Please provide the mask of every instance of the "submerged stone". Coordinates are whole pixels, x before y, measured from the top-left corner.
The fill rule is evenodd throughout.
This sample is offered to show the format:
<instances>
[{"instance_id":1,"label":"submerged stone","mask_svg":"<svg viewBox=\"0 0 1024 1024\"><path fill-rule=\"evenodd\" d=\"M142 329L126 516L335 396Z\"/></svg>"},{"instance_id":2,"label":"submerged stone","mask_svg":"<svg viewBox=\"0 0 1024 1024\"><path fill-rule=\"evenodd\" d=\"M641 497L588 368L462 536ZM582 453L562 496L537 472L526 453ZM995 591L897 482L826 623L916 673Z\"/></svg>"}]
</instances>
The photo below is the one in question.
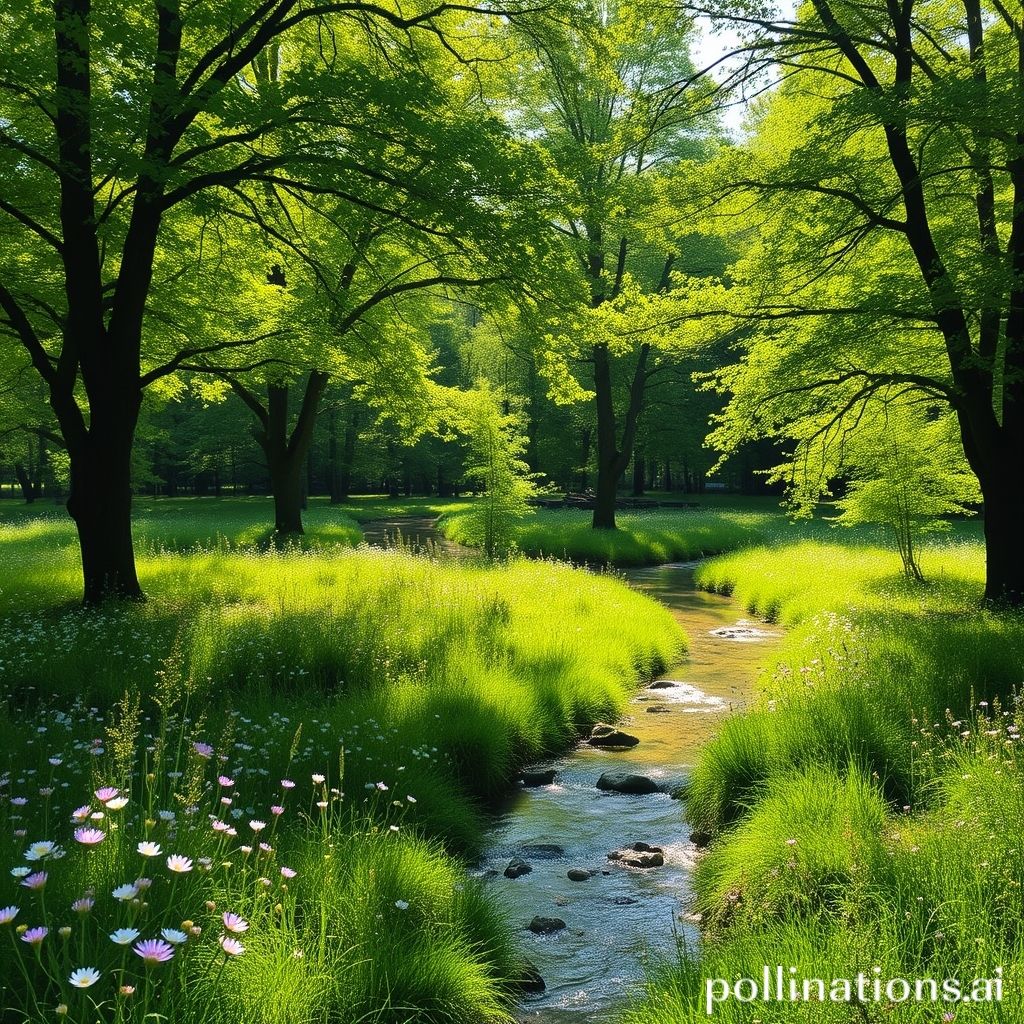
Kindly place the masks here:
<instances>
[{"instance_id":1,"label":"submerged stone","mask_svg":"<svg viewBox=\"0 0 1024 1024\"><path fill-rule=\"evenodd\" d=\"M517 857L512 859L504 871L504 876L511 879L515 879L532 872L532 866L523 859Z\"/></svg>"},{"instance_id":2,"label":"submerged stone","mask_svg":"<svg viewBox=\"0 0 1024 1024\"><path fill-rule=\"evenodd\" d=\"M523 852L528 855L540 859L558 859L565 856L565 851L562 846L555 844L527 844L522 847Z\"/></svg>"},{"instance_id":3,"label":"submerged stone","mask_svg":"<svg viewBox=\"0 0 1024 1024\"><path fill-rule=\"evenodd\" d=\"M632 747L640 743L639 738L626 733L608 725L598 724L592 730L588 741L591 746L614 747Z\"/></svg>"},{"instance_id":4,"label":"submerged stone","mask_svg":"<svg viewBox=\"0 0 1024 1024\"><path fill-rule=\"evenodd\" d=\"M662 848L641 842L636 842L630 845L611 852L607 855L608 859L630 867L641 868L650 868L663 866L665 862Z\"/></svg>"},{"instance_id":5,"label":"submerged stone","mask_svg":"<svg viewBox=\"0 0 1024 1024\"><path fill-rule=\"evenodd\" d=\"M577 881L590 880L591 874L589 870L578 868L572 868L567 871L567 876L570 880Z\"/></svg>"},{"instance_id":6,"label":"submerged stone","mask_svg":"<svg viewBox=\"0 0 1024 1024\"><path fill-rule=\"evenodd\" d=\"M648 777L623 771L610 771L602 774L597 781L596 786L602 790L628 794L650 794L658 791L659 787L653 780Z\"/></svg>"},{"instance_id":7,"label":"submerged stone","mask_svg":"<svg viewBox=\"0 0 1024 1024\"><path fill-rule=\"evenodd\" d=\"M529 788L538 787L553 784L556 774L555 769L542 769L544 770L525 771L521 777L523 786Z\"/></svg>"},{"instance_id":8,"label":"submerged stone","mask_svg":"<svg viewBox=\"0 0 1024 1024\"><path fill-rule=\"evenodd\" d=\"M648 688L653 690L674 688L678 685L675 681L662 679L664 680L657 680L651 683Z\"/></svg>"},{"instance_id":9,"label":"submerged stone","mask_svg":"<svg viewBox=\"0 0 1024 1024\"><path fill-rule=\"evenodd\" d=\"M566 921L556 917L535 916L531 921L528 927L530 931L536 934L550 934L566 928Z\"/></svg>"}]
</instances>

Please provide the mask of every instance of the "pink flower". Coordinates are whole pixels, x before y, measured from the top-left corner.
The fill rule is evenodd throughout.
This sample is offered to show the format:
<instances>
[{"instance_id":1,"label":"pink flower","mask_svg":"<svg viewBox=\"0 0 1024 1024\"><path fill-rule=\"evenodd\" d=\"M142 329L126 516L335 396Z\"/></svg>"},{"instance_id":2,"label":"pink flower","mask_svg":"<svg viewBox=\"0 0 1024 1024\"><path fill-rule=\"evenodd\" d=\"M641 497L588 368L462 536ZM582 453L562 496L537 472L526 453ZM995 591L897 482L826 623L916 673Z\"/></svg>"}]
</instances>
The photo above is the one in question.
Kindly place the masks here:
<instances>
[{"instance_id":1,"label":"pink flower","mask_svg":"<svg viewBox=\"0 0 1024 1024\"><path fill-rule=\"evenodd\" d=\"M218 782L221 787L227 788L235 786L234 780L226 776L222 775L218 777Z\"/></svg>"},{"instance_id":2,"label":"pink flower","mask_svg":"<svg viewBox=\"0 0 1024 1024\"><path fill-rule=\"evenodd\" d=\"M279 816L283 814L285 810L284 806L276 805L272 805L270 809L271 814L275 816Z\"/></svg>"},{"instance_id":3,"label":"pink flower","mask_svg":"<svg viewBox=\"0 0 1024 1024\"><path fill-rule=\"evenodd\" d=\"M47 881L48 876L46 872L36 872L25 877L20 884L25 887L33 891L38 891L43 889Z\"/></svg>"},{"instance_id":4,"label":"pink flower","mask_svg":"<svg viewBox=\"0 0 1024 1024\"><path fill-rule=\"evenodd\" d=\"M173 854L167 857L166 864L169 870L176 873L185 873L190 872L193 868L193 863L191 859L179 854Z\"/></svg>"},{"instance_id":5,"label":"pink flower","mask_svg":"<svg viewBox=\"0 0 1024 1024\"><path fill-rule=\"evenodd\" d=\"M102 803L105 803L117 797L119 790L114 787L105 787L95 791L95 796L98 801Z\"/></svg>"},{"instance_id":6,"label":"pink flower","mask_svg":"<svg viewBox=\"0 0 1024 1024\"><path fill-rule=\"evenodd\" d=\"M137 943L133 948L134 952L148 965L164 963L172 959L174 955L174 946L161 939L148 939Z\"/></svg>"},{"instance_id":7,"label":"pink flower","mask_svg":"<svg viewBox=\"0 0 1024 1024\"><path fill-rule=\"evenodd\" d=\"M94 905L94 899L90 897L84 897L74 901L71 905L71 909L75 912L81 914L89 913Z\"/></svg>"},{"instance_id":8,"label":"pink flower","mask_svg":"<svg viewBox=\"0 0 1024 1024\"><path fill-rule=\"evenodd\" d=\"M221 935L218 940L225 953L230 956L237 956L244 953L244 946L237 940L225 935Z\"/></svg>"},{"instance_id":9,"label":"pink flower","mask_svg":"<svg viewBox=\"0 0 1024 1024\"><path fill-rule=\"evenodd\" d=\"M287 779L281 779L281 785L283 789L288 790L294 788L296 784L293 780Z\"/></svg>"},{"instance_id":10,"label":"pink flower","mask_svg":"<svg viewBox=\"0 0 1024 1024\"><path fill-rule=\"evenodd\" d=\"M262 830L266 827L266 822L259 820L251 820L249 823L250 828L257 833Z\"/></svg>"},{"instance_id":11,"label":"pink flower","mask_svg":"<svg viewBox=\"0 0 1024 1024\"><path fill-rule=\"evenodd\" d=\"M72 820L75 822L84 822L89 816L91 809L89 805L83 805L72 812Z\"/></svg>"},{"instance_id":12,"label":"pink flower","mask_svg":"<svg viewBox=\"0 0 1024 1024\"><path fill-rule=\"evenodd\" d=\"M238 934L245 932L249 926L247 922L240 916L231 912L224 912L222 916L223 925L227 931Z\"/></svg>"},{"instance_id":13,"label":"pink flower","mask_svg":"<svg viewBox=\"0 0 1024 1024\"><path fill-rule=\"evenodd\" d=\"M31 945L38 946L44 940L48 933L48 928L42 926L38 926L27 930L21 936L21 940L26 943Z\"/></svg>"},{"instance_id":14,"label":"pink flower","mask_svg":"<svg viewBox=\"0 0 1024 1024\"><path fill-rule=\"evenodd\" d=\"M99 829L93 828L77 828L74 833L74 838L80 843L87 846L93 846L98 844L104 840L106 836L105 832Z\"/></svg>"},{"instance_id":15,"label":"pink flower","mask_svg":"<svg viewBox=\"0 0 1024 1024\"><path fill-rule=\"evenodd\" d=\"M287 879L291 879L296 877L297 873L294 869L283 865L280 869L280 873L283 878Z\"/></svg>"}]
</instances>

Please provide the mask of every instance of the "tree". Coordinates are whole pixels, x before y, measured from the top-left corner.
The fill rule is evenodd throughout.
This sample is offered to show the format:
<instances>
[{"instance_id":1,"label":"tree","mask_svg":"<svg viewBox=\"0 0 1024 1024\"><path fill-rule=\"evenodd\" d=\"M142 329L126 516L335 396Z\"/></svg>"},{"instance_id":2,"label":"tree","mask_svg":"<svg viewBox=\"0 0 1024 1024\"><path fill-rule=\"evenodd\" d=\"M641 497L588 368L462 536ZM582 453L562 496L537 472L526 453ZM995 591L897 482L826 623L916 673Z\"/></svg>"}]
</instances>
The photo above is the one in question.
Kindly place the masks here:
<instances>
[{"instance_id":1,"label":"tree","mask_svg":"<svg viewBox=\"0 0 1024 1024\"><path fill-rule=\"evenodd\" d=\"M0 14L4 48L0 66L0 249L4 254L0 284L0 332L26 352L43 383L71 462L68 510L76 522L82 554L85 602L110 596L140 598L131 533L131 451L144 391L190 364L208 369L217 359L246 350L255 336L234 328L224 309L242 295L259 313L266 241L256 230L225 259L218 249L226 211L244 208L254 188L289 189L295 196L352 196L352 184L368 178L360 150L378 129L383 108L353 103L353 82L335 71L336 44L358 36L384 52L397 52L416 31L441 36L446 16L465 18L470 7L445 3L409 9L360 0L238 2L158 0L151 9L131 1L94 10L89 0L11 0ZM375 199L359 198L375 212L404 216L401 207L417 183L377 179ZM204 334L191 331L197 309L206 310Z\"/></svg>"},{"instance_id":2,"label":"tree","mask_svg":"<svg viewBox=\"0 0 1024 1024\"><path fill-rule=\"evenodd\" d=\"M524 459L527 444L521 413L508 409L508 400L492 388L488 382L482 380L470 391L450 393L445 403L452 411L448 422L463 437L468 448L467 476L480 479L484 492L472 505L467 513L465 541L481 548L489 559L506 554L512 548L514 523L530 512L529 499L536 491L529 468Z\"/></svg>"},{"instance_id":3,"label":"tree","mask_svg":"<svg viewBox=\"0 0 1024 1024\"><path fill-rule=\"evenodd\" d=\"M966 0L955 8L911 0L876 5L859 0L810 0L792 20L748 6L719 13L747 31L740 80L772 67L785 79L756 117L754 142L722 169L734 200L729 214L744 210L744 223L756 242L736 275L747 285L736 311L759 326L741 366L724 379L734 396L720 439L727 444L759 432L780 436L814 419L826 432L866 405L908 392L946 403L956 416L964 453L985 499L986 598L1019 606L1024 600L1024 536L1018 527L1024 484L1014 467L1024 442L1024 135L1023 123L1024 31L1019 16L1000 3L984 8L979 0Z\"/></svg>"},{"instance_id":4,"label":"tree","mask_svg":"<svg viewBox=\"0 0 1024 1024\"><path fill-rule=\"evenodd\" d=\"M603 306L616 303L616 317L626 319L628 300L663 293L680 284L672 276L680 253L679 208L669 203L669 182L676 164L700 157L715 126L702 89L689 82L691 23L668 6L652 4L584 3L570 25L525 24L526 45L510 114L523 132L540 140L552 168L559 201L551 225L567 247L570 273L563 283L562 309L551 311L545 369L567 401L591 397L594 403L597 479L593 527L615 529L616 488L630 461L648 381L659 372L658 347L673 339L670 334L642 333L634 325L612 336ZM621 421L616 406L616 374L627 362L629 375ZM575 364L589 367L590 380L565 386Z\"/></svg>"}]
</instances>

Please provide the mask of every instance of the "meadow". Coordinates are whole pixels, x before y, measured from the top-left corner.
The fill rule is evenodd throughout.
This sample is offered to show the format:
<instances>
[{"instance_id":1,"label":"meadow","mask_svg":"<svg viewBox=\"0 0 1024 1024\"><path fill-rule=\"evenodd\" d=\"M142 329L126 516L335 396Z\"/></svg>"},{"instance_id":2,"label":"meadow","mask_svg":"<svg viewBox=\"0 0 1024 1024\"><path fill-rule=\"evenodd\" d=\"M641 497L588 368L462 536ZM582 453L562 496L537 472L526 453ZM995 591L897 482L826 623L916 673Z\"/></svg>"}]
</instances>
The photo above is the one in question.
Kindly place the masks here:
<instances>
[{"instance_id":1,"label":"meadow","mask_svg":"<svg viewBox=\"0 0 1024 1024\"><path fill-rule=\"evenodd\" d=\"M1018 830L1024 815L1024 711L1018 697L1024 674L1024 618L980 608L984 552L969 539L930 543L924 554L928 583L906 581L894 554L876 546L810 542L747 549L710 560L697 569L700 586L732 594L750 611L790 626L781 652L764 671L759 699L748 712L730 718L703 751L686 790L688 822L715 838L696 869L694 914L704 933L700 951L680 949L680 959L651 978L647 993L624 1017L628 1024L666 1024L707 1019L705 978L761 978L764 964L796 966L800 978L845 979L877 969L882 979L993 979L1001 967L1007 1002L921 1003L896 997L854 1004L812 1001L757 1004L760 1021L1014 1021L1022 1018L1020 993L1024 980L1024 850ZM715 1020L750 1022L751 1006L729 1000L714 1006Z\"/></svg>"},{"instance_id":2,"label":"meadow","mask_svg":"<svg viewBox=\"0 0 1024 1024\"><path fill-rule=\"evenodd\" d=\"M614 579L547 562L516 562L504 567L415 557L407 551L352 550L353 520L327 508L320 528L311 509L309 546L281 550L249 543L257 515L195 514L187 523L161 502L152 513L140 504L139 567L147 602L84 612L73 604L79 577L72 530L56 516L13 515L0 530L4 573L0 598L0 750L0 855L6 892L0 893L0 989L10 1019L137 1020L159 1013L180 1020L447 1022L507 1021L523 966L504 923L464 869L481 839L488 809L508 791L523 765L570 742L595 720L618 715L634 686L678 657L685 641L669 613Z\"/></svg>"}]
</instances>

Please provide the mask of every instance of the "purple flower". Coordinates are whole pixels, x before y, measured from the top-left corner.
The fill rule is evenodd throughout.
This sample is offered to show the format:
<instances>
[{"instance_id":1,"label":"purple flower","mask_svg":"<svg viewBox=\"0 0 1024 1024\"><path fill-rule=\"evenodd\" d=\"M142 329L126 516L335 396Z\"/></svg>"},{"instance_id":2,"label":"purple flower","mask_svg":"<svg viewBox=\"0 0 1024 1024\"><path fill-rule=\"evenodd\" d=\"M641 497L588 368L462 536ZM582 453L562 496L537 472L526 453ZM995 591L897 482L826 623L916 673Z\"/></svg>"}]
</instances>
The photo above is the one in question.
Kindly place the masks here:
<instances>
[{"instance_id":1,"label":"purple flower","mask_svg":"<svg viewBox=\"0 0 1024 1024\"><path fill-rule=\"evenodd\" d=\"M293 869L283 865L280 869L280 873L284 879L291 879L297 876L297 872Z\"/></svg>"},{"instance_id":2,"label":"purple flower","mask_svg":"<svg viewBox=\"0 0 1024 1024\"><path fill-rule=\"evenodd\" d=\"M218 940L225 953L229 956L237 956L244 953L244 946L237 940L225 935L221 935Z\"/></svg>"},{"instance_id":3,"label":"purple flower","mask_svg":"<svg viewBox=\"0 0 1024 1024\"><path fill-rule=\"evenodd\" d=\"M93 846L98 844L104 840L106 836L105 832L99 829L93 828L77 828L74 833L74 838L80 843L87 846Z\"/></svg>"},{"instance_id":4,"label":"purple flower","mask_svg":"<svg viewBox=\"0 0 1024 1024\"><path fill-rule=\"evenodd\" d=\"M46 872L36 872L25 877L20 884L25 887L33 891L38 891L43 889L47 881L48 876Z\"/></svg>"},{"instance_id":5,"label":"purple flower","mask_svg":"<svg viewBox=\"0 0 1024 1024\"><path fill-rule=\"evenodd\" d=\"M0 925L11 923L15 918L19 912L19 907L12 905L6 907L0 908Z\"/></svg>"},{"instance_id":6,"label":"purple flower","mask_svg":"<svg viewBox=\"0 0 1024 1024\"><path fill-rule=\"evenodd\" d=\"M247 922L240 916L231 912L225 912L222 916L223 925L227 931L238 934L245 932L249 926Z\"/></svg>"},{"instance_id":7,"label":"purple flower","mask_svg":"<svg viewBox=\"0 0 1024 1024\"><path fill-rule=\"evenodd\" d=\"M162 939L149 939L136 943L132 950L148 965L163 963L172 959L174 955L174 947Z\"/></svg>"},{"instance_id":8,"label":"purple flower","mask_svg":"<svg viewBox=\"0 0 1024 1024\"><path fill-rule=\"evenodd\" d=\"M193 745L193 749L196 753L196 754L205 759L209 759L214 754L214 748L209 744L202 742L195 742Z\"/></svg>"},{"instance_id":9,"label":"purple flower","mask_svg":"<svg viewBox=\"0 0 1024 1024\"><path fill-rule=\"evenodd\" d=\"M37 926L26 931L21 936L22 941L31 945L38 946L44 940L48 933L48 928L44 926Z\"/></svg>"},{"instance_id":10,"label":"purple flower","mask_svg":"<svg viewBox=\"0 0 1024 1024\"><path fill-rule=\"evenodd\" d=\"M71 909L75 912L81 914L89 913L94 905L94 899L90 897L84 897L74 901L71 905Z\"/></svg>"},{"instance_id":11,"label":"purple flower","mask_svg":"<svg viewBox=\"0 0 1024 1024\"><path fill-rule=\"evenodd\" d=\"M104 803L117 797L119 790L114 787L105 787L95 791L95 797L99 802Z\"/></svg>"}]
</instances>

